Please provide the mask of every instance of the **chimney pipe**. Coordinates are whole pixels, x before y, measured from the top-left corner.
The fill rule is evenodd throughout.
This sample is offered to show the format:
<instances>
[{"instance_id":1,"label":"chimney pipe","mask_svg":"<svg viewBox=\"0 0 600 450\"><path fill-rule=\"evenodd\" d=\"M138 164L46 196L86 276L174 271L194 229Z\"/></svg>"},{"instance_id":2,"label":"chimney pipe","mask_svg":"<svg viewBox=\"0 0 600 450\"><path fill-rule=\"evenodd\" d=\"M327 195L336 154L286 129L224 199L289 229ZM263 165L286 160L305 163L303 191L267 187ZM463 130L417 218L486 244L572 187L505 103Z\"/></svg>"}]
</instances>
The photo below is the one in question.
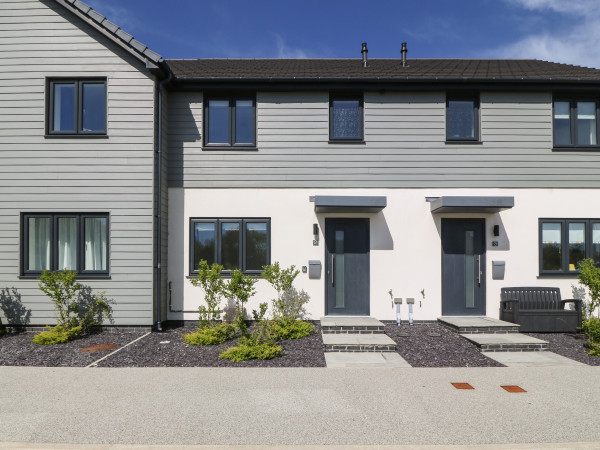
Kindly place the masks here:
<instances>
[{"instance_id":1,"label":"chimney pipe","mask_svg":"<svg viewBox=\"0 0 600 450\"><path fill-rule=\"evenodd\" d=\"M407 43L403 41L401 50L402 58L402 66L405 67L407 66L407 62L406 58L407 54Z\"/></svg>"},{"instance_id":2,"label":"chimney pipe","mask_svg":"<svg viewBox=\"0 0 600 450\"><path fill-rule=\"evenodd\" d=\"M367 43L365 42L366 43L362 43L362 52L361 50L362 56L362 65L365 69L368 65L367 56L368 51L367 47Z\"/></svg>"}]
</instances>

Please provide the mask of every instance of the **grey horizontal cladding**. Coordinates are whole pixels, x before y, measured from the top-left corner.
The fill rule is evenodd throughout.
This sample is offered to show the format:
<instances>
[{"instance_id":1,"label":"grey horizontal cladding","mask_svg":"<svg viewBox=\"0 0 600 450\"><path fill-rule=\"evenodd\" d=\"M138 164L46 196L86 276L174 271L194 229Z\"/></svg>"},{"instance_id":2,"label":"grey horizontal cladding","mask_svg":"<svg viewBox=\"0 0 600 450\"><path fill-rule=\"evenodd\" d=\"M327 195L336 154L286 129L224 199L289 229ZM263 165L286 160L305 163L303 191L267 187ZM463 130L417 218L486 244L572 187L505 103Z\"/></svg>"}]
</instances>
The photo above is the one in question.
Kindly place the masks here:
<instances>
[{"instance_id":1,"label":"grey horizontal cladding","mask_svg":"<svg viewBox=\"0 0 600 450\"><path fill-rule=\"evenodd\" d=\"M514 196L443 196L435 199L430 199L431 203L431 213L496 213L514 207Z\"/></svg>"},{"instance_id":2,"label":"grey horizontal cladding","mask_svg":"<svg viewBox=\"0 0 600 450\"><path fill-rule=\"evenodd\" d=\"M354 212L367 213L377 213L387 206L387 197L383 196L331 196L317 195L309 199L314 202L315 213L325 213L346 212L350 213Z\"/></svg>"}]
</instances>

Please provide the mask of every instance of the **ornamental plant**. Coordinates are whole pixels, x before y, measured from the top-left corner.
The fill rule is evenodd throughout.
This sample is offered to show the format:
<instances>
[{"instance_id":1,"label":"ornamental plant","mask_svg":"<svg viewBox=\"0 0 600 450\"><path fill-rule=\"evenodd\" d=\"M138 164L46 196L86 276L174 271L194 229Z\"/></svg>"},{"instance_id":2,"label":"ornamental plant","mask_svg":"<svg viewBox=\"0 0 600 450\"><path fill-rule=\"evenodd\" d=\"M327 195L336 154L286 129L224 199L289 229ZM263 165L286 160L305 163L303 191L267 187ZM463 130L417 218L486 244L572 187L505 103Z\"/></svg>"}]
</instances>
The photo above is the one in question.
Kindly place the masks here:
<instances>
[{"instance_id":1,"label":"ornamental plant","mask_svg":"<svg viewBox=\"0 0 600 450\"><path fill-rule=\"evenodd\" d=\"M592 314L600 307L600 268L597 267L593 259L587 258L579 263L579 271L578 278L582 285L586 286L588 290L590 301L587 305L587 309L586 314L587 318L591 318ZM598 311L599 316L600 318L600 311Z\"/></svg>"},{"instance_id":2,"label":"ornamental plant","mask_svg":"<svg viewBox=\"0 0 600 450\"><path fill-rule=\"evenodd\" d=\"M231 273L231 277L228 283L225 283L224 294L235 302L237 309L237 314L235 322L243 338L249 337L248 328L245 319L245 305L248 301L256 292L254 286L258 280L255 277L244 275L242 271L236 268Z\"/></svg>"},{"instance_id":3,"label":"ornamental plant","mask_svg":"<svg viewBox=\"0 0 600 450\"><path fill-rule=\"evenodd\" d=\"M199 322L200 328L211 326L220 320L221 312L220 306L225 286L224 280L220 277L224 266L214 263L210 266L206 260L201 260L198 269L198 273L195 278L189 280L194 286L202 288L204 292L204 300L206 304L199 307Z\"/></svg>"},{"instance_id":4,"label":"ornamental plant","mask_svg":"<svg viewBox=\"0 0 600 450\"><path fill-rule=\"evenodd\" d=\"M58 272L52 272L44 270L39 280L39 288L52 299L57 317L57 325L53 327L47 326L46 330L35 336L33 342L42 345L64 343L75 339L88 332L92 327L100 325L105 317L111 320L112 308L104 293L92 294L91 288L82 285L76 281L76 272L64 269L66 270Z\"/></svg>"}]
</instances>

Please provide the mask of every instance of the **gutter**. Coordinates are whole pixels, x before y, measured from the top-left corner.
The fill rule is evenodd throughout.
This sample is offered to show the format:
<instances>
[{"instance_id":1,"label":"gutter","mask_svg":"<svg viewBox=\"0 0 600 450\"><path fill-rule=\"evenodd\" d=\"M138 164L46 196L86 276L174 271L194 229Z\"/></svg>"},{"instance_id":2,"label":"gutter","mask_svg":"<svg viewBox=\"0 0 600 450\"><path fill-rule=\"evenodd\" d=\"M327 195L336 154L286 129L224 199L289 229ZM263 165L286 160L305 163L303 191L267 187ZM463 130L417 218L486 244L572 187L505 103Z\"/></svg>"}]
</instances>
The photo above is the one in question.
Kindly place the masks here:
<instances>
[{"instance_id":1,"label":"gutter","mask_svg":"<svg viewBox=\"0 0 600 450\"><path fill-rule=\"evenodd\" d=\"M161 265L162 257L162 168L162 153L163 103L163 86L170 82L173 76L172 72L167 67L168 77L159 82L158 89L158 122L157 171L157 183L158 185L156 193L157 197L157 228L156 248L157 266L156 295L156 328L158 332L162 332L162 313L161 309L162 277Z\"/></svg>"}]
</instances>

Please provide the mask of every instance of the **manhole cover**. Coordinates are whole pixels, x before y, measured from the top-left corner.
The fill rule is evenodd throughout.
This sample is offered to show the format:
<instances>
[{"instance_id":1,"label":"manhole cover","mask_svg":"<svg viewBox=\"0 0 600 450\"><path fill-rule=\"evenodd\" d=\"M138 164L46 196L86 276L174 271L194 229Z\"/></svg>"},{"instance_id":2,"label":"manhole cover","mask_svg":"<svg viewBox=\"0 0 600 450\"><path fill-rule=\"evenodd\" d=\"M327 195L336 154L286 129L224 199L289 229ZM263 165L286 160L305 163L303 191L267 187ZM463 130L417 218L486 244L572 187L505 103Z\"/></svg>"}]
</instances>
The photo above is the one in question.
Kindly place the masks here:
<instances>
[{"instance_id":1,"label":"manhole cover","mask_svg":"<svg viewBox=\"0 0 600 450\"><path fill-rule=\"evenodd\" d=\"M506 386L500 386L508 392L513 393L522 393L527 391L518 386L514 385L508 385Z\"/></svg>"},{"instance_id":2,"label":"manhole cover","mask_svg":"<svg viewBox=\"0 0 600 450\"><path fill-rule=\"evenodd\" d=\"M468 383L450 383L457 389L475 389Z\"/></svg>"},{"instance_id":3,"label":"manhole cover","mask_svg":"<svg viewBox=\"0 0 600 450\"><path fill-rule=\"evenodd\" d=\"M87 353L94 353L106 351L110 350L115 348L117 346L114 344L110 344L107 343L103 344L98 344L87 346L81 349L80 348L80 352Z\"/></svg>"}]
</instances>

